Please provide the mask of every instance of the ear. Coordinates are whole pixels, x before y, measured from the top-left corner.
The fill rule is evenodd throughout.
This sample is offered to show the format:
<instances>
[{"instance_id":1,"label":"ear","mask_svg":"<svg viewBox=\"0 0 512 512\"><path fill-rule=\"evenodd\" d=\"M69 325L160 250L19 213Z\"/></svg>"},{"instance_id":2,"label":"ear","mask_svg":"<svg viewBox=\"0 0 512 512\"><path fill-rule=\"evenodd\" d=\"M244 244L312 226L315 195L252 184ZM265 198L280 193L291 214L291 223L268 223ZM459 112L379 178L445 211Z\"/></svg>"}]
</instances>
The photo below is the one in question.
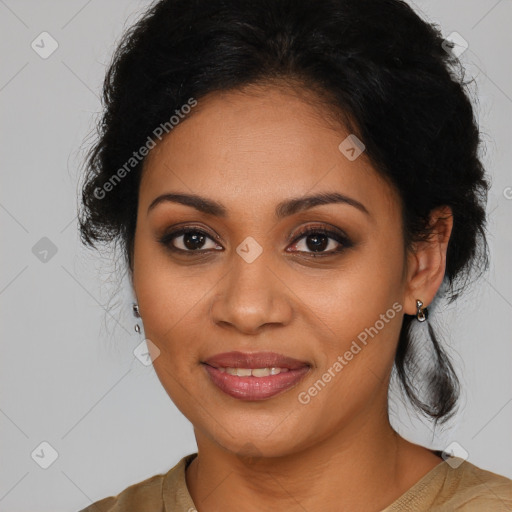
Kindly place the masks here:
<instances>
[{"instance_id":1,"label":"ear","mask_svg":"<svg viewBox=\"0 0 512 512\"><path fill-rule=\"evenodd\" d=\"M441 206L431 211L429 224L430 234L427 240L414 243L407 256L407 272L404 302L404 313L411 315L415 315L417 311L416 304L417 299L421 300L426 308L432 302L444 278L446 266L446 254L449 240L453 226L453 214L451 208L447 206Z\"/></svg>"}]
</instances>

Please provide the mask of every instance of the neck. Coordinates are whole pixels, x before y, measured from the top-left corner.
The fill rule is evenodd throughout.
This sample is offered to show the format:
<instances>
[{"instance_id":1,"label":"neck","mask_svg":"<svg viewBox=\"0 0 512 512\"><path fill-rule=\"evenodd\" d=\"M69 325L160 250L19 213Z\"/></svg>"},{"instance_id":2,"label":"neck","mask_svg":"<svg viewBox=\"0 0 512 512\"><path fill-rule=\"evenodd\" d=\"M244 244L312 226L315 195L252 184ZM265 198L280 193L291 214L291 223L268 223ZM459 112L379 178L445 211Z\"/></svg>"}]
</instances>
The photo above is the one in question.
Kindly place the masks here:
<instances>
[{"instance_id":1,"label":"neck","mask_svg":"<svg viewBox=\"0 0 512 512\"><path fill-rule=\"evenodd\" d=\"M203 512L225 511L227 503L232 510L240 509L248 512L274 509L277 502L285 510L309 511L378 511L388 506L442 460L428 450L413 444L400 437L392 428L386 414L377 421L365 421L339 430L337 434L291 454L283 456L254 458L237 456L196 431L198 454L187 469L186 478L189 491L196 506Z\"/></svg>"}]
</instances>

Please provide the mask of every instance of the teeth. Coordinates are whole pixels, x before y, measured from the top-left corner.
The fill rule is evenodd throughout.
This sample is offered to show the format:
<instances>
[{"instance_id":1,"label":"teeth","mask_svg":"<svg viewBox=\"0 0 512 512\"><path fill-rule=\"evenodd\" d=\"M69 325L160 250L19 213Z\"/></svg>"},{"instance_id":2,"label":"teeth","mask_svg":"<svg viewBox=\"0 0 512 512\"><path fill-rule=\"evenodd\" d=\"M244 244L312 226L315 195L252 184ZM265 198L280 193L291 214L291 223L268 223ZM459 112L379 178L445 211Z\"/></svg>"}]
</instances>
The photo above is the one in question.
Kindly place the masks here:
<instances>
[{"instance_id":1,"label":"teeth","mask_svg":"<svg viewBox=\"0 0 512 512\"><path fill-rule=\"evenodd\" d=\"M271 371L270 368L263 368L259 369L252 369L251 374L256 377L260 377L269 376Z\"/></svg>"},{"instance_id":2,"label":"teeth","mask_svg":"<svg viewBox=\"0 0 512 512\"><path fill-rule=\"evenodd\" d=\"M243 377L250 376L259 377L263 377L271 375L275 375L289 371L289 368L280 368L276 367L268 368L249 369L243 368L233 368L231 367L225 368L220 367L217 369L223 373L229 373L227 374Z\"/></svg>"}]
</instances>

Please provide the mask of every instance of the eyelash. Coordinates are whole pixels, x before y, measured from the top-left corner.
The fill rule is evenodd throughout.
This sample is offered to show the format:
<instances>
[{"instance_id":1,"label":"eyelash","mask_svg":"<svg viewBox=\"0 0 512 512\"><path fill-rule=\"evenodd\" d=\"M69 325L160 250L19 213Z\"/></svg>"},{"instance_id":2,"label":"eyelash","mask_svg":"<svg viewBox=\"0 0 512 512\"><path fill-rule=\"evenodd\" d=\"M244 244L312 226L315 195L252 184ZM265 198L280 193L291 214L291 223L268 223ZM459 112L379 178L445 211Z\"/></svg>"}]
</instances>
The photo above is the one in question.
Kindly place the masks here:
<instances>
[{"instance_id":1,"label":"eyelash","mask_svg":"<svg viewBox=\"0 0 512 512\"><path fill-rule=\"evenodd\" d=\"M341 233L327 229L323 227L308 227L301 229L292 242L292 246L296 244L303 238L313 234L322 234L334 240L340 244L338 248L330 251L317 253L313 252L297 251L301 254L305 254L313 258L323 257L341 253L346 249L354 245L347 236ZM191 257L195 255L203 255L211 250L210 249L186 250L176 248L172 243L174 239L180 236L192 233L203 235L215 242L214 238L201 229L190 226L186 226L164 235L157 240L169 250L174 253L184 254Z\"/></svg>"}]
</instances>

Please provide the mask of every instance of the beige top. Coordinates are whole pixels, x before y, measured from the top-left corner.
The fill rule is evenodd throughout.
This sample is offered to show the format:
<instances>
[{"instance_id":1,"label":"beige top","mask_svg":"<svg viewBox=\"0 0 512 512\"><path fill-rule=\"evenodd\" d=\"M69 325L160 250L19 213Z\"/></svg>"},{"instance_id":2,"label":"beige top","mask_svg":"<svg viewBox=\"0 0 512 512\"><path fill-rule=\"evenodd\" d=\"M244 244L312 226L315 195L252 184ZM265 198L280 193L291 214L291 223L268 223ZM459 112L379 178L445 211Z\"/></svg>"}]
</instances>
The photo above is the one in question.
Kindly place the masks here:
<instances>
[{"instance_id":1,"label":"beige top","mask_svg":"<svg viewBox=\"0 0 512 512\"><path fill-rule=\"evenodd\" d=\"M512 480L479 468L468 462L455 458L450 458L448 462L444 461L435 467L393 503L380 512L401 512L405 511L418 512L427 511L452 512L456 511L473 512L512 511ZM92 504L79 512L196 512L195 506L186 486L185 471L187 466L198 454L194 453L184 457L165 474L160 474L128 487L115 497L109 497Z\"/></svg>"}]
</instances>

